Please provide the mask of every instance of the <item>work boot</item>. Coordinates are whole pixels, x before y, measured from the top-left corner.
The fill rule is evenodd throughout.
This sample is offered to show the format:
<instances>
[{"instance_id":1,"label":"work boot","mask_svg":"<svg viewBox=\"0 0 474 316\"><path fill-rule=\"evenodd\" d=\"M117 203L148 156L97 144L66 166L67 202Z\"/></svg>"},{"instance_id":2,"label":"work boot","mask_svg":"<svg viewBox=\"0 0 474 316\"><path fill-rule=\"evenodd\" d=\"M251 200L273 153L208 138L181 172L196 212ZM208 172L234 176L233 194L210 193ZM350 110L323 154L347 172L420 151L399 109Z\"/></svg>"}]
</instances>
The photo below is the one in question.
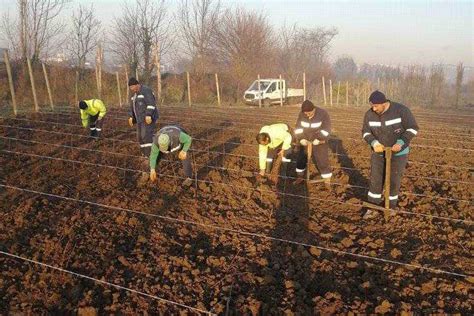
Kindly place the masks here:
<instances>
[{"instance_id":1,"label":"work boot","mask_svg":"<svg viewBox=\"0 0 474 316\"><path fill-rule=\"evenodd\" d=\"M193 181L194 180L190 178L186 178L182 183L183 188L184 187L188 187L192 185Z\"/></svg>"}]
</instances>

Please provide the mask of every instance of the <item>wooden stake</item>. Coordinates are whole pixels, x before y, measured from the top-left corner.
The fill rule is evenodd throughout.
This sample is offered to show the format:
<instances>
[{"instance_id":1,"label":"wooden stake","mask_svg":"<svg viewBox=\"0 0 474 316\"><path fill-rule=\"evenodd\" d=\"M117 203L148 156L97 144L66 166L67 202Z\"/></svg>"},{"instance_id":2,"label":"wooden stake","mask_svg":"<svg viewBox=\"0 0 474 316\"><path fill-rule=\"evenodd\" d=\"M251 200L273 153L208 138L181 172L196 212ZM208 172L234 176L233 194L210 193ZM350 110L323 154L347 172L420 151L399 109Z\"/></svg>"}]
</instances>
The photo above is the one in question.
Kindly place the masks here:
<instances>
[{"instance_id":1,"label":"wooden stake","mask_svg":"<svg viewBox=\"0 0 474 316\"><path fill-rule=\"evenodd\" d=\"M217 96L218 106L221 106L221 102L220 93L219 84L218 75L219 74L215 73L215 78L216 88Z\"/></svg>"},{"instance_id":2,"label":"wooden stake","mask_svg":"<svg viewBox=\"0 0 474 316\"><path fill-rule=\"evenodd\" d=\"M338 81L337 95L336 104L338 107L339 105L340 89L340 81Z\"/></svg>"},{"instance_id":3,"label":"wooden stake","mask_svg":"<svg viewBox=\"0 0 474 316\"><path fill-rule=\"evenodd\" d=\"M305 101L307 99L306 94L306 76L304 71L303 74L303 97Z\"/></svg>"},{"instance_id":4,"label":"wooden stake","mask_svg":"<svg viewBox=\"0 0 474 316\"><path fill-rule=\"evenodd\" d=\"M279 77L279 81L280 95L280 106L283 106L283 88L284 90L283 85L282 76L280 73Z\"/></svg>"},{"instance_id":5,"label":"wooden stake","mask_svg":"<svg viewBox=\"0 0 474 316\"><path fill-rule=\"evenodd\" d=\"M129 103L129 97L130 99L129 93L129 89L128 84L129 78L127 65L125 68L126 84L127 87L126 92L126 103Z\"/></svg>"},{"instance_id":6,"label":"wooden stake","mask_svg":"<svg viewBox=\"0 0 474 316\"><path fill-rule=\"evenodd\" d=\"M310 169L312 153L312 144L310 141L307 146L307 159L306 172L306 176L307 184L309 184L310 178Z\"/></svg>"},{"instance_id":7,"label":"wooden stake","mask_svg":"<svg viewBox=\"0 0 474 316\"><path fill-rule=\"evenodd\" d=\"M385 208L388 209L390 208L390 199L389 201L390 193L390 189L391 169L391 160L392 152L390 147L386 147L385 150L385 158L386 162L385 175L385 186L384 184L385 189L384 193L385 203Z\"/></svg>"},{"instance_id":8,"label":"wooden stake","mask_svg":"<svg viewBox=\"0 0 474 316\"><path fill-rule=\"evenodd\" d=\"M78 98L78 85L79 77L79 73L80 72L76 71L75 82L75 105L77 105L79 101Z\"/></svg>"},{"instance_id":9,"label":"wooden stake","mask_svg":"<svg viewBox=\"0 0 474 316\"><path fill-rule=\"evenodd\" d=\"M161 77L160 58L160 48L159 44L157 44L155 60L156 60L156 65L157 71L156 69L157 83L157 97L158 103L162 104L161 103L162 98L161 97L162 92Z\"/></svg>"},{"instance_id":10,"label":"wooden stake","mask_svg":"<svg viewBox=\"0 0 474 316\"><path fill-rule=\"evenodd\" d=\"M118 96L119 106L122 107L122 99L121 95L120 82L119 74L117 71L116 73L117 86Z\"/></svg>"},{"instance_id":11,"label":"wooden stake","mask_svg":"<svg viewBox=\"0 0 474 316\"><path fill-rule=\"evenodd\" d=\"M187 81L187 85L188 101L188 105L191 106L191 92L190 81L190 77L189 72L186 72Z\"/></svg>"},{"instance_id":12,"label":"wooden stake","mask_svg":"<svg viewBox=\"0 0 474 316\"><path fill-rule=\"evenodd\" d=\"M4 52L5 65L6 64L8 78L11 96L12 98L12 102L14 115L17 115L17 108L16 97L14 87L12 74L11 67L9 59L8 51L6 49Z\"/></svg>"},{"instance_id":13,"label":"wooden stake","mask_svg":"<svg viewBox=\"0 0 474 316\"><path fill-rule=\"evenodd\" d=\"M39 106L37 98L36 89L33 73L31 62L29 57L27 57L27 62L29 73L32 90L34 101L34 111L37 112L39 111Z\"/></svg>"},{"instance_id":14,"label":"wooden stake","mask_svg":"<svg viewBox=\"0 0 474 316\"><path fill-rule=\"evenodd\" d=\"M332 81L330 78L329 82L329 86L330 92L329 90L330 94L329 92L330 98L330 106L333 106L333 92L332 85Z\"/></svg>"},{"instance_id":15,"label":"wooden stake","mask_svg":"<svg viewBox=\"0 0 474 316\"><path fill-rule=\"evenodd\" d=\"M349 105L349 84L347 80L346 82L346 107L350 106Z\"/></svg>"},{"instance_id":16,"label":"wooden stake","mask_svg":"<svg viewBox=\"0 0 474 316\"><path fill-rule=\"evenodd\" d=\"M327 103L326 95L325 84L325 80L323 75L322 80L322 88L323 92L324 104L326 107Z\"/></svg>"},{"instance_id":17,"label":"wooden stake","mask_svg":"<svg viewBox=\"0 0 474 316\"><path fill-rule=\"evenodd\" d=\"M50 87L48 76L48 75L45 64L43 62L42 65L45 81L47 89L51 109L54 109L54 105L53 101L52 94Z\"/></svg>"}]
</instances>

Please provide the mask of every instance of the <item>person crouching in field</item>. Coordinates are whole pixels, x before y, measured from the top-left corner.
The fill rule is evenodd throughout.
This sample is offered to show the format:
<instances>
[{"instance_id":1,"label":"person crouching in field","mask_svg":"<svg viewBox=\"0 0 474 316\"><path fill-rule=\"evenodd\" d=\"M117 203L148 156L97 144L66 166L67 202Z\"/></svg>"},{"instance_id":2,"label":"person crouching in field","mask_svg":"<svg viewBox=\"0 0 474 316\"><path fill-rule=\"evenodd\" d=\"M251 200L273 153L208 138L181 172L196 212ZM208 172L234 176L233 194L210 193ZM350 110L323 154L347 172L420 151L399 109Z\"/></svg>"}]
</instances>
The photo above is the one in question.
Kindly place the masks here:
<instances>
[{"instance_id":1,"label":"person crouching in field","mask_svg":"<svg viewBox=\"0 0 474 316\"><path fill-rule=\"evenodd\" d=\"M257 178L258 182L262 182L266 174L271 172L273 163L280 155L282 164L280 172L283 177L286 177L288 163L292 161L290 157L292 152L291 148L292 138L288 125L283 123L279 123L270 125L263 126L258 134L257 133L256 139L259 145L259 174Z\"/></svg>"},{"instance_id":2,"label":"person crouching in field","mask_svg":"<svg viewBox=\"0 0 474 316\"><path fill-rule=\"evenodd\" d=\"M93 99L89 100L82 100L79 102L80 114L83 127L85 128L89 127L90 132L90 136L97 138L99 137L102 130L103 122L104 117L106 113L106 106L101 100L97 99Z\"/></svg>"},{"instance_id":3,"label":"person crouching in field","mask_svg":"<svg viewBox=\"0 0 474 316\"><path fill-rule=\"evenodd\" d=\"M183 186L187 187L192 184L192 168L188 151L192 142L192 138L181 127L172 125L173 126L166 126L159 130L153 138L149 162L150 168L150 180L153 182L157 180L156 167L163 155L171 156L175 153L178 153L178 157L182 162L184 172L186 179L182 182Z\"/></svg>"}]
</instances>

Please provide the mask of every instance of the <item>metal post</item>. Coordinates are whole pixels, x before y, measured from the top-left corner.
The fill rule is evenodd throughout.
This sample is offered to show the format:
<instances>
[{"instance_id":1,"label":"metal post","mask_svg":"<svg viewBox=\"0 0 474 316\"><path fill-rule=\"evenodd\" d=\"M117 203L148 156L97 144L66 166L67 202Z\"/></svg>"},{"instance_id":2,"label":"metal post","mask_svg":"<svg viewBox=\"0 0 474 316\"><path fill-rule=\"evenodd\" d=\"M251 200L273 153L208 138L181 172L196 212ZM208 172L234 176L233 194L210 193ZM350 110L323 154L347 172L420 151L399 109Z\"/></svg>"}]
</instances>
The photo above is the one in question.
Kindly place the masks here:
<instances>
[{"instance_id":1,"label":"metal post","mask_svg":"<svg viewBox=\"0 0 474 316\"><path fill-rule=\"evenodd\" d=\"M5 50L4 53L4 57L6 65L8 78L11 96L12 98L12 102L14 115L17 115L17 106L15 92L14 87L12 74L11 69L11 67L7 50Z\"/></svg>"},{"instance_id":2,"label":"metal post","mask_svg":"<svg viewBox=\"0 0 474 316\"><path fill-rule=\"evenodd\" d=\"M257 78L258 92L258 96L259 108L263 107L262 106L261 92L260 85L260 75L258 74Z\"/></svg>"},{"instance_id":3,"label":"metal post","mask_svg":"<svg viewBox=\"0 0 474 316\"><path fill-rule=\"evenodd\" d=\"M337 95L336 104L338 107L339 105L340 89L340 81L338 81Z\"/></svg>"}]
</instances>

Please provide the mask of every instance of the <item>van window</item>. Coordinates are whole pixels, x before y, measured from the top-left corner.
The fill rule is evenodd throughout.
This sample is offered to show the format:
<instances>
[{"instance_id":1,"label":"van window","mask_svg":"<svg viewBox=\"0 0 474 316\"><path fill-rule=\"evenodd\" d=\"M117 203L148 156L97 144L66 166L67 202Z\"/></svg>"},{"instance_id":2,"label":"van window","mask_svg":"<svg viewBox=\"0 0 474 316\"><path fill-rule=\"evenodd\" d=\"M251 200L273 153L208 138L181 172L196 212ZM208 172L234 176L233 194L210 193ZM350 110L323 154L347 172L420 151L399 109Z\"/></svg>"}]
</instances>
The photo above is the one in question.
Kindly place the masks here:
<instances>
[{"instance_id":1,"label":"van window","mask_svg":"<svg viewBox=\"0 0 474 316\"><path fill-rule=\"evenodd\" d=\"M276 89L276 82L273 82L268 89L268 91L266 92L270 93L275 91Z\"/></svg>"}]
</instances>

